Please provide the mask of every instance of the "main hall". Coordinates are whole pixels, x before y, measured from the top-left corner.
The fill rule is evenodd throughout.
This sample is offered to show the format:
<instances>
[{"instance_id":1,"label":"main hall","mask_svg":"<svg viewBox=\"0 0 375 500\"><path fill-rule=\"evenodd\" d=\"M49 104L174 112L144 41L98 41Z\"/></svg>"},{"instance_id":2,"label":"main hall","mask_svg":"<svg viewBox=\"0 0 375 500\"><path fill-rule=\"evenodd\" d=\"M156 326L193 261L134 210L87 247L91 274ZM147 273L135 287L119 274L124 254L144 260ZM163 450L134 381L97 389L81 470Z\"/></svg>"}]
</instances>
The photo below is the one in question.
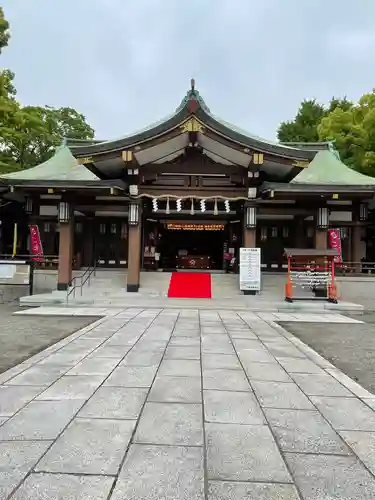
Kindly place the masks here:
<instances>
[{"instance_id":1,"label":"main hall","mask_svg":"<svg viewBox=\"0 0 375 500\"><path fill-rule=\"evenodd\" d=\"M261 248L262 270L267 271L284 271L286 266L284 248L324 249L328 247L328 229L340 229L343 261L359 262L367 257L368 208L375 190L375 179L356 172L342 163L333 143L276 143L259 138L220 119L211 111L192 80L188 91L175 111L163 120L131 135L114 140L77 141L66 137L48 161L32 168L0 176L0 195L12 208L2 214L1 254L11 254L14 246L14 227L17 223L16 255L23 255L30 251L29 226L38 227L44 265L57 268L59 290L69 289L73 270L93 266L105 268L125 268L127 292L137 292L140 286L141 270L204 270L212 272L227 270L230 261L231 271L237 272L240 247Z\"/></svg>"}]
</instances>

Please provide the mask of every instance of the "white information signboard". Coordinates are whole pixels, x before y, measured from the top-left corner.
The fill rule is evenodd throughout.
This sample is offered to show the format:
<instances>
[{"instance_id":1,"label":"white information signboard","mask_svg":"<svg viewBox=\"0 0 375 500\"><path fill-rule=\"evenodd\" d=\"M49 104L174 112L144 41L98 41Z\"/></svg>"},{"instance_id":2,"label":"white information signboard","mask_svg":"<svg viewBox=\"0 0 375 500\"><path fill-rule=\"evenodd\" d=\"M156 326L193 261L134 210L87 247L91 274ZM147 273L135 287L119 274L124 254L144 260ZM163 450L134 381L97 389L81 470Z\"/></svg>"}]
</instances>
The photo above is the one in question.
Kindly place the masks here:
<instances>
[{"instance_id":1,"label":"white information signboard","mask_svg":"<svg viewBox=\"0 0 375 500\"><path fill-rule=\"evenodd\" d=\"M240 291L260 291L261 285L261 257L260 248L240 248Z\"/></svg>"},{"instance_id":2,"label":"white information signboard","mask_svg":"<svg viewBox=\"0 0 375 500\"><path fill-rule=\"evenodd\" d=\"M16 265L10 264L0 264L0 279L11 279L13 278L15 273L16 273Z\"/></svg>"}]
</instances>

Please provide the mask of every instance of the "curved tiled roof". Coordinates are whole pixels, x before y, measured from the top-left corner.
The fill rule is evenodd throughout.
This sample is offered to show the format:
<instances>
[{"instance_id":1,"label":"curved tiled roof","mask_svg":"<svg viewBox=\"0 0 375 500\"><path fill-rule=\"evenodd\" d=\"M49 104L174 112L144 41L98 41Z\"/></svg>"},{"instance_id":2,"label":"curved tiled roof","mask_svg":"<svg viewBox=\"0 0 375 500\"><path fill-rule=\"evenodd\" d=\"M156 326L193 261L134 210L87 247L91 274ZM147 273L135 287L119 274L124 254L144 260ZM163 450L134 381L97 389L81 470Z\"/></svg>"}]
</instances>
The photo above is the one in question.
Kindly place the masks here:
<instances>
[{"instance_id":1,"label":"curved tiled roof","mask_svg":"<svg viewBox=\"0 0 375 500\"><path fill-rule=\"evenodd\" d=\"M192 88L187 93L173 114L135 133L114 140L104 141L77 141L66 138L66 143L71 149L74 154L78 156L85 156L123 149L148 140L164 133L180 125L189 115L194 114L205 124L220 134L235 142L239 143L245 147L253 148L265 152L269 152L278 155L297 159L310 160L314 157L314 153L321 148L319 142L319 147L310 148L297 146L296 144L282 144L257 137L238 127L216 116L212 113L202 97L192 84ZM190 105L194 102L194 106Z\"/></svg>"}]
</instances>

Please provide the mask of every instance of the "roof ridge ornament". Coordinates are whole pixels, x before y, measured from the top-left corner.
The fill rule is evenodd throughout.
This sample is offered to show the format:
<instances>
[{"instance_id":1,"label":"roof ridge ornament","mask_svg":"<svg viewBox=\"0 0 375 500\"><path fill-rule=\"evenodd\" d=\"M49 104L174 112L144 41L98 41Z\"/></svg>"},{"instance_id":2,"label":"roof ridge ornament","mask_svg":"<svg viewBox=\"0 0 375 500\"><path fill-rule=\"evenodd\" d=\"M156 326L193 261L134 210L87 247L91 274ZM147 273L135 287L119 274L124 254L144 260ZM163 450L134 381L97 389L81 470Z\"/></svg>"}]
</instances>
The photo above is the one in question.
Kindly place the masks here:
<instances>
[{"instance_id":1,"label":"roof ridge ornament","mask_svg":"<svg viewBox=\"0 0 375 500\"><path fill-rule=\"evenodd\" d=\"M195 113L198 107L204 110L205 112L210 114L210 110L206 104L204 100L200 95L198 90L196 90L196 83L193 77L190 82L191 86L186 95L182 100L180 104L176 110L178 112L187 107L191 115Z\"/></svg>"}]
</instances>

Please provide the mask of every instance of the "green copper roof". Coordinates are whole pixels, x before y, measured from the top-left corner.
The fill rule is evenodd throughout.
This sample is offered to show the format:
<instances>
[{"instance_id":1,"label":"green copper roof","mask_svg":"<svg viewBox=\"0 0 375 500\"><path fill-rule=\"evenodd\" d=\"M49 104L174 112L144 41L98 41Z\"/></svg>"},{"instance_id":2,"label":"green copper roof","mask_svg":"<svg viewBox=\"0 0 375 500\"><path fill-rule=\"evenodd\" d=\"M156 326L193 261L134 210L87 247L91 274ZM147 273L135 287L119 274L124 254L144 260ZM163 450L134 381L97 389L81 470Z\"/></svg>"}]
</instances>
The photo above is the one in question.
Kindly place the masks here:
<instances>
[{"instance_id":1,"label":"green copper roof","mask_svg":"<svg viewBox=\"0 0 375 500\"><path fill-rule=\"evenodd\" d=\"M43 163L32 168L24 170L6 174L0 176L0 179L21 180L32 180L36 181L40 180L47 181L90 181L101 180L83 165L80 165L67 146L59 146L56 150L54 155L49 159Z\"/></svg>"},{"instance_id":2,"label":"green copper roof","mask_svg":"<svg viewBox=\"0 0 375 500\"><path fill-rule=\"evenodd\" d=\"M339 158L337 152L330 150L326 150L324 151L319 151L309 165L296 176L291 182L294 184L306 184L329 185L349 185L353 186L358 185L364 186L375 185L375 178L359 173L346 166Z\"/></svg>"}]
</instances>

